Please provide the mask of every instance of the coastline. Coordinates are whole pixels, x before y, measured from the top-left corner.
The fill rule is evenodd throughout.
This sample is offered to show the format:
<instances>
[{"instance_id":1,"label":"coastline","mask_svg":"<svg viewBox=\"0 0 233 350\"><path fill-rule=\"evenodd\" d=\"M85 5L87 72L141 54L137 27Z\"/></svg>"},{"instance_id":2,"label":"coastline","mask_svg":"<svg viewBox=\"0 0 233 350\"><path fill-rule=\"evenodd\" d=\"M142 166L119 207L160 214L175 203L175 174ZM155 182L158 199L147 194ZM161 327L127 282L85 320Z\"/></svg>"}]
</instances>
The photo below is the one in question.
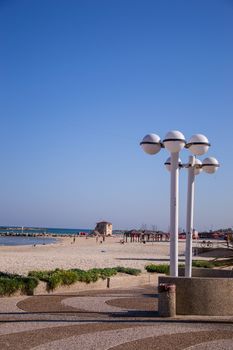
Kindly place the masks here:
<instances>
[{"instance_id":1,"label":"coastline","mask_svg":"<svg viewBox=\"0 0 233 350\"><path fill-rule=\"evenodd\" d=\"M138 243L134 243L120 244L121 236L117 236L107 237L104 243L96 242L96 237L76 237L73 244L73 237L57 237L57 241L51 244L34 246L30 245L8 246L0 246L0 261L1 271L10 273L25 274L33 270L50 270L58 268L63 269L78 268L86 270L93 268L121 266L139 268L143 271L146 264L158 262L157 263L169 262L169 242L156 242L144 244ZM179 244L179 254L183 255L184 251L184 244Z\"/></svg>"}]
</instances>

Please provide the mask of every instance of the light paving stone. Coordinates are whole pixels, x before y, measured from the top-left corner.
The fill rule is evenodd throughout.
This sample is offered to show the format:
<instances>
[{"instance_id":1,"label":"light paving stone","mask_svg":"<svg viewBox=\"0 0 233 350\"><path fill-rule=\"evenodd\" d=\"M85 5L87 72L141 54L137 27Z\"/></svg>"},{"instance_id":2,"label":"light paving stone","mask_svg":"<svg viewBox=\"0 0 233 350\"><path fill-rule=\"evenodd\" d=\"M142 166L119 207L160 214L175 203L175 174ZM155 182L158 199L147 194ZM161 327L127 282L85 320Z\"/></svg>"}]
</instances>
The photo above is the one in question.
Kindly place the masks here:
<instances>
[{"instance_id":1,"label":"light paving stone","mask_svg":"<svg viewBox=\"0 0 233 350\"><path fill-rule=\"evenodd\" d=\"M0 315L4 313L23 313L24 311L17 307L17 303L25 299L25 296L17 297L15 297L11 296L13 297L0 298Z\"/></svg>"},{"instance_id":2,"label":"light paving stone","mask_svg":"<svg viewBox=\"0 0 233 350\"><path fill-rule=\"evenodd\" d=\"M231 339L221 339L223 340L212 341L206 342L189 347L184 350L232 350L233 348L233 340Z\"/></svg>"},{"instance_id":3,"label":"light paving stone","mask_svg":"<svg viewBox=\"0 0 233 350\"><path fill-rule=\"evenodd\" d=\"M117 299L128 297L132 297L132 295L118 295L116 298L103 296L101 297L97 296L93 298L94 297L76 297L65 299L62 302L64 305L73 307L74 308L80 309L92 312L116 312L122 311L122 312L126 311L126 309L120 308L115 306L111 306L105 303L108 302L106 301ZM130 310L128 309L127 309L128 312Z\"/></svg>"}]
</instances>

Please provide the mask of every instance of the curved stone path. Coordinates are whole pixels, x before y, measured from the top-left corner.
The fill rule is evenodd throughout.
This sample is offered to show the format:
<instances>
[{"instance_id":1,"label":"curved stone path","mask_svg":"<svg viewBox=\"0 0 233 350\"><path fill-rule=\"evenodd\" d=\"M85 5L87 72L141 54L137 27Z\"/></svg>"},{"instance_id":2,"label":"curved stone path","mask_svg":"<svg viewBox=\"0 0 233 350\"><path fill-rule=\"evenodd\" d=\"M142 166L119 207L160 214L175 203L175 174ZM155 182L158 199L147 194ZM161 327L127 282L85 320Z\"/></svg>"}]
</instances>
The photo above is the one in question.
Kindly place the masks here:
<instances>
[{"instance_id":1,"label":"curved stone path","mask_svg":"<svg viewBox=\"0 0 233 350\"><path fill-rule=\"evenodd\" d=\"M165 350L212 350L217 349L228 350L233 349L233 317L183 317L179 316L173 319L163 319L158 317L157 310L157 290L149 285L142 288L125 289L111 289L81 292L75 294L32 296L34 297L1 298L0 315L0 349L27 350L31 349L36 350L106 350L110 349L115 350L148 350L152 349Z\"/></svg>"}]
</instances>

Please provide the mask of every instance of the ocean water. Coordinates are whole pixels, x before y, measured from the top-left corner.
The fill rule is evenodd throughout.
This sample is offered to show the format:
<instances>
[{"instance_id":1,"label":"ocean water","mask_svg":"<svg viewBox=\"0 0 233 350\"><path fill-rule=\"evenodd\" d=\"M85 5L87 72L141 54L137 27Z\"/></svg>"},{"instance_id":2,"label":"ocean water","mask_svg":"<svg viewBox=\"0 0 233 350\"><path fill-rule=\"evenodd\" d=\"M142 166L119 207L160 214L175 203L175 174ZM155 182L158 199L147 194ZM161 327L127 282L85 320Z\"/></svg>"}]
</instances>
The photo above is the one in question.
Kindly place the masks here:
<instances>
[{"instance_id":1,"label":"ocean water","mask_svg":"<svg viewBox=\"0 0 233 350\"><path fill-rule=\"evenodd\" d=\"M22 228L16 227L0 227L0 246L6 246L29 245L33 245L42 244L44 245L54 243L58 240L55 238L41 237L40 234L48 234L53 235L57 234L66 236L66 235L70 236L71 235L77 234L80 232L90 233L93 230L89 229L74 229L52 228L31 228L26 227ZM29 235L37 235L32 237Z\"/></svg>"},{"instance_id":2,"label":"ocean water","mask_svg":"<svg viewBox=\"0 0 233 350\"><path fill-rule=\"evenodd\" d=\"M54 228L48 228L45 230L47 230L46 232L50 234L54 234L67 235L78 234L80 232L90 233L93 230L89 229L70 229Z\"/></svg>"},{"instance_id":3,"label":"ocean water","mask_svg":"<svg viewBox=\"0 0 233 350\"><path fill-rule=\"evenodd\" d=\"M41 245L45 245L49 244L54 243L57 241L55 238L51 238L35 237L26 237L14 236L10 237L0 236L0 246L9 246L28 245L36 245L40 244Z\"/></svg>"}]
</instances>

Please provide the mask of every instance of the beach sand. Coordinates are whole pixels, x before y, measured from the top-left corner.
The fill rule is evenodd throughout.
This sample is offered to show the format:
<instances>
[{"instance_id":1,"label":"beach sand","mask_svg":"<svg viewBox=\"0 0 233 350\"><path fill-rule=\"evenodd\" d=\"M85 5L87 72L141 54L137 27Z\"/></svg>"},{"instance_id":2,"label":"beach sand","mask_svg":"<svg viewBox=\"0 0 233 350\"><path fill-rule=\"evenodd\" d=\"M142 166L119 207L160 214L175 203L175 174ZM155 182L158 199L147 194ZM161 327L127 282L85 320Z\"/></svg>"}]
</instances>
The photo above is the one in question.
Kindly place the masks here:
<instances>
[{"instance_id":1,"label":"beach sand","mask_svg":"<svg viewBox=\"0 0 233 350\"><path fill-rule=\"evenodd\" d=\"M73 238L69 237L58 239L57 243L47 245L25 246L0 246L0 271L5 272L21 274L26 274L30 271L35 270L48 270L58 268L67 269L74 268L78 268L86 270L94 267L98 268L119 266L139 268L143 270L145 266L150 263L169 263L169 242L133 243L120 244L120 236L106 237L106 240L102 244L94 238L76 237L75 243L73 243ZM184 261L184 252L185 246L184 242L179 242L179 260Z\"/></svg>"}]
</instances>

